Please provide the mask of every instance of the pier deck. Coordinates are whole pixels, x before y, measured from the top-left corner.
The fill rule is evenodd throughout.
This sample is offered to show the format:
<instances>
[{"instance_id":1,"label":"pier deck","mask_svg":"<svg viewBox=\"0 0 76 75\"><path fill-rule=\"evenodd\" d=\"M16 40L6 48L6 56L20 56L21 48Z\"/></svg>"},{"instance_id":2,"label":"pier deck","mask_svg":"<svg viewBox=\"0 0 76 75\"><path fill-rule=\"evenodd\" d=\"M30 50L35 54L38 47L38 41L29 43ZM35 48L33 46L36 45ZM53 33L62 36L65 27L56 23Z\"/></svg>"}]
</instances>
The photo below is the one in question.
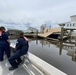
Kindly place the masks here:
<instances>
[{"instance_id":1,"label":"pier deck","mask_svg":"<svg viewBox=\"0 0 76 75\"><path fill-rule=\"evenodd\" d=\"M43 31L45 32L37 35L41 37L46 37L52 34L53 33L57 32L61 32L61 28L52 28L47 30L49 31L47 32Z\"/></svg>"}]
</instances>

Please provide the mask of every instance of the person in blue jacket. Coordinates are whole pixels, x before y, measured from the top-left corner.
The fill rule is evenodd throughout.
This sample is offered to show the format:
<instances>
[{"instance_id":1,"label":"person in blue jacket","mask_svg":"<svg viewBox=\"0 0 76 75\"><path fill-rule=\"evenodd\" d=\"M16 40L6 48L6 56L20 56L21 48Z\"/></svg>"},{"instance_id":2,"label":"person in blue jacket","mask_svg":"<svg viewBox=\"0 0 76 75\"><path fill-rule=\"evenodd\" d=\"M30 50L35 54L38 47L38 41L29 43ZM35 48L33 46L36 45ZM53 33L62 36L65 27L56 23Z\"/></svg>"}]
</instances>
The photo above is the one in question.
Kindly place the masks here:
<instances>
[{"instance_id":1,"label":"person in blue jacket","mask_svg":"<svg viewBox=\"0 0 76 75\"><path fill-rule=\"evenodd\" d=\"M22 61L20 57L23 55L27 54L29 46L28 43L28 39L22 34L24 33L20 33L18 40L17 38L16 49L15 47L16 51L8 60L11 65L11 67L9 67L9 70L13 70L17 68L18 68L18 66L21 62Z\"/></svg>"},{"instance_id":2,"label":"person in blue jacket","mask_svg":"<svg viewBox=\"0 0 76 75\"><path fill-rule=\"evenodd\" d=\"M10 56L10 50L9 39L7 33L5 32L5 28L4 27L0 27L0 61L3 61L4 55L4 51L6 54L8 59Z\"/></svg>"}]
</instances>

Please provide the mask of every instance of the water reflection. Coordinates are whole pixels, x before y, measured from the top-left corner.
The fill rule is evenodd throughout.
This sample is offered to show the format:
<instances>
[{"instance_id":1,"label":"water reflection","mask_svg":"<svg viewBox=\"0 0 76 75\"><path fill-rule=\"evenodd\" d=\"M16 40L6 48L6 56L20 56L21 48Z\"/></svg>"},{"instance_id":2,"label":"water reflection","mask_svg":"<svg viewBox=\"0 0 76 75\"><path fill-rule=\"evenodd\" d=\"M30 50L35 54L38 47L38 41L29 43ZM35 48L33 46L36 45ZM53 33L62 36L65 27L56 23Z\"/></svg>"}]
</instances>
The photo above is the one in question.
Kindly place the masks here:
<instances>
[{"instance_id":1,"label":"water reflection","mask_svg":"<svg viewBox=\"0 0 76 75\"><path fill-rule=\"evenodd\" d=\"M60 41L59 48L60 48L59 53L60 56L62 53L63 48L64 49L67 50L67 55L71 56L72 58L72 60L76 62L76 42L73 42L73 45L72 42L72 41L67 43L62 41Z\"/></svg>"},{"instance_id":2,"label":"water reflection","mask_svg":"<svg viewBox=\"0 0 76 75\"><path fill-rule=\"evenodd\" d=\"M47 41L49 40L39 40L42 46L42 47L47 45L49 48L51 43L55 45L57 45L57 46L59 49L59 55L63 54L62 53L63 48L64 49L67 50L67 55L71 56L74 62L75 60L76 62L76 51L74 50L76 50L74 45L75 43L75 41L73 45L69 42L67 43L63 41L59 41L58 43L54 41L50 42ZM39 44L37 42L39 41L37 40L36 39L36 44Z\"/></svg>"},{"instance_id":3,"label":"water reflection","mask_svg":"<svg viewBox=\"0 0 76 75\"><path fill-rule=\"evenodd\" d=\"M76 46L75 45L76 45L76 42L71 40L71 41L68 41L68 40L67 41L49 41L49 40L43 40L43 39L40 39L40 40L39 39L34 39L30 41L34 41L35 40L36 41L36 45L38 45L38 42L41 42L39 43L40 44L42 45L42 47L45 47L46 46L50 47L51 44L52 44L58 47L59 48L59 55L62 55L62 51L65 50L67 51L67 55L72 57L72 61L75 61L76 62ZM67 42L68 41L68 42Z\"/></svg>"},{"instance_id":4,"label":"water reflection","mask_svg":"<svg viewBox=\"0 0 76 75\"><path fill-rule=\"evenodd\" d=\"M59 49L59 55L61 55L62 54L63 42L64 41L60 41L59 44L60 51Z\"/></svg>"},{"instance_id":5,"label":"water reflection","mask_svg":"<svg viewBox=\"0 0 76 75\"><path fill-rule=\"evenodd\" d=\"M40 40L40 42L42 46L42 47L46 45L48 45L49 48L50 46L50 42L49 42L45 40Z\"/></svg>"}]
</instances>

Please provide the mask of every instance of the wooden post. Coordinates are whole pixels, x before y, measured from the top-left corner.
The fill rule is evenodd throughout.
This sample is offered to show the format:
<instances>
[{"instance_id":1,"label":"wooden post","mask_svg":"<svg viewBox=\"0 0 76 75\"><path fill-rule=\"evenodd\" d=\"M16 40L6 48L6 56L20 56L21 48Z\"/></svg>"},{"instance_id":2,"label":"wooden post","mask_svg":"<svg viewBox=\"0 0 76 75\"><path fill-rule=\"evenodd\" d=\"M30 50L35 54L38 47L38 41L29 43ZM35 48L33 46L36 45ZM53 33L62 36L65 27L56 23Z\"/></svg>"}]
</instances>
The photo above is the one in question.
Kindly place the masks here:
<instances>
[{"instance_id":1,"label":"wooden post","mask_svg":"<svg viewBox=\"0 0 76 75\"><path fill-rule=\"evenodd\" d=\"M63 40L63 27L61 27L61 40Z\"/></svg>"},{"instance_id":2,"label":"wooden post","mask_svg":"<svg viewBox=\"0 0 76 75\"><path fill-rule=\"evenodd\" d=\"M71 38L72 30L70 30L70 34L69 35L70 37L69 42L71 42Z\"/></svg>"},{"instance_id":3,"label":"wooden post","mask_svg":"<svg viewBox=\"0 0 76 75\"><path fill-rule=\"evenodd\" d=\"M75 37L75 41L74 52L73 59L75 59L76 61L76 35Z\"/></svg>"},{"instance_id":4,"label":"wooden post","mask_svg":"<svg viewBox=\"0 0 76 75\"><path fill-rule=\"evenodd\" d=\"M60 24L61 28L61 31L60 40L64 40L63 39L64 28L65 24Z\"/></svg>"},{"instance_id":5,"label":"wooden post","mask_svg":"<svg viewBox=\"0 0 76 75\"><path fill-rule=\"evenodd\" d=\"M38 31L37 29L36 35L38 38Z\"/></svg>"}]
</instances>

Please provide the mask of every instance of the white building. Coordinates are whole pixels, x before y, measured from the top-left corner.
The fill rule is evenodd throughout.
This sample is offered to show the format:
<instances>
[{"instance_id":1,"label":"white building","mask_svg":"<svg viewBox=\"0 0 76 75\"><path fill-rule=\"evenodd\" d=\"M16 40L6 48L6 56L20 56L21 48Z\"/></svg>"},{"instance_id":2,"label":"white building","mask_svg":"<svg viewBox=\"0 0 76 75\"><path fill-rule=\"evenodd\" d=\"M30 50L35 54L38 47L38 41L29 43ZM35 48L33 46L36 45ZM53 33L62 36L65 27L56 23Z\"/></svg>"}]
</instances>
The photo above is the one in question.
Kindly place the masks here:
<instances>
[{"instance_id":1,"label":"white building","mask_svg":"<svg viewBox=\"0 0 76 75\"><path fill-rule=\"evenodd\" d=\"M76 15L70 16L71 20L68 22L63 23L65 24L65 27L76 27Z\"/></svg>"}]
</instances>

